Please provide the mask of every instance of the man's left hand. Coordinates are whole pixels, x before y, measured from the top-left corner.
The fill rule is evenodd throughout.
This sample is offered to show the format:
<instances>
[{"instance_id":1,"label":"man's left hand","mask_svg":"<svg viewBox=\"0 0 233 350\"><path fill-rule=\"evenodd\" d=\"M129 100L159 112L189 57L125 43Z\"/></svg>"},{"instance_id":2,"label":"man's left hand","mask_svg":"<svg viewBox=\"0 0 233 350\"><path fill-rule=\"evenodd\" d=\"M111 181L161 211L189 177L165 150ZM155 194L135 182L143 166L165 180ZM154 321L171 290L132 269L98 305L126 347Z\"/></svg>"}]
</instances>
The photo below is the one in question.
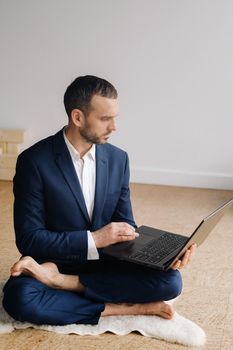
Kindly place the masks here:
<instances>
[{"instance_id":1,"label":"man's left hand","mask_svg":"<svg viewBox=\"0 0 233 350\"><path fill-rule=\"evenodd\" d=\"M183 255L181 259L176 261L171 268L174 270L179 269L181 269L187 266L187 265L191 260L195 254L196 248L196 244L192 244L186 251L184 255Z\"/></svg>"}]
</instances>

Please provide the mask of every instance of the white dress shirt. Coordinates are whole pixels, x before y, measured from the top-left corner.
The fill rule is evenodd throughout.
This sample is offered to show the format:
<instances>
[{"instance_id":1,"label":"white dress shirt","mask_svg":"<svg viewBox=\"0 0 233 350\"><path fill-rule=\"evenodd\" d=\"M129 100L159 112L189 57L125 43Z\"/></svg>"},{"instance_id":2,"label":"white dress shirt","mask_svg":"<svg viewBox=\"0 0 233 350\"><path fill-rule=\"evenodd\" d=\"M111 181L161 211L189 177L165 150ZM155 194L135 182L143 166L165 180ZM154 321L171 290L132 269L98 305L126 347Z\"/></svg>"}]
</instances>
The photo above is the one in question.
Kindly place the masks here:
<instances>
[{"instance_id":1,"label":"white dress shirt","mask_svg":"<svg viewBox=\"0 0 233 350\"><path fill-rule=\"evenodd\" d=\"M95 188L96 178L96 165L95 148L95 144L93 144L90 150L80 159L80 154L74 147L67 138L65 134L65 128L63 132L65 142L71 156L76 173L78 177L83 194L87 210L90 220L92 219L93 210L94 206ZM94 240L90 231L87 231L88 246L88 250L87 259L90 260L95 260L99 259L99 254L96 247Z\"/></svg>"}]
</instances>

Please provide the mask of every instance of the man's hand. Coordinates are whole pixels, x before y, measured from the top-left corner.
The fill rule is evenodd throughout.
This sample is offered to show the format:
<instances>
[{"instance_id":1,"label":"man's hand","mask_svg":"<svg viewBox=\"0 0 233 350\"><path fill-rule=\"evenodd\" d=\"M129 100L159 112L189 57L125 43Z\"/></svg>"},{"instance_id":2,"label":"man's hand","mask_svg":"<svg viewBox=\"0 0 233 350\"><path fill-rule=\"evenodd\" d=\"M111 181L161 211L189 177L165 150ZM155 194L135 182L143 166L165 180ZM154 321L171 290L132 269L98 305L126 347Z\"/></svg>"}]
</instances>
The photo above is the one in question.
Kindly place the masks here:
<instances>
[{"instance_id":1,"label":"man's hand","mask_svg":"<svg viewBox=\"0 0 233 350\"><path fill-rule=\"evenodd\" d=\"M183 268L187 266L187 265L191 260L195 254L196 248L196 244L192 244L189 249L187 249L185 253L182 257L181 259L176 261L171 268L174 270Z\"/></svg>"},{"instance_id":2,"label":"man's hand","mask_svg":"<svg viewBox=\"0 0 233 350\"><path fill-rule=\"evenodd\" d=\"M112 244L119 242L134 240L135 238L139 236L139 234L135 232L135 228L127 223L123 222L113 222L92 233L93 238L95 242L97 248L101 248L106 247Z\"/></svg>"}]
</instances>

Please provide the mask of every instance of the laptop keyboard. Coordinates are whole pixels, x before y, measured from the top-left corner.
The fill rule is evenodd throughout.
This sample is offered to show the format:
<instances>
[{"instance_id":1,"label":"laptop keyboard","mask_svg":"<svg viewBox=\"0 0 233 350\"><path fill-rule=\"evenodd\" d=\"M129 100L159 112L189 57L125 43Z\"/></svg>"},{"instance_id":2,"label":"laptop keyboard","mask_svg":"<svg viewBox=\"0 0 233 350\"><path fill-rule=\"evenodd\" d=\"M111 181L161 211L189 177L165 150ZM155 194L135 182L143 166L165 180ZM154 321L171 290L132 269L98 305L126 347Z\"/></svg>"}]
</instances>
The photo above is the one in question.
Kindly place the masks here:
<instances>
[{"instance_id":1,"label":"laptop keyboard","mask_svg":"<svg viewBox=\"0 0 233 350\"><path fill-rule=\"evenodd\" d=\"M141 262L159 263L158 262L160 261L168 255L173 251L180 247L186 242L188 238L186 237L173 234L166 233L161 236L161 237L157 239L153 239L137 252L128 257Z\"/></svg>"}]
</instances>

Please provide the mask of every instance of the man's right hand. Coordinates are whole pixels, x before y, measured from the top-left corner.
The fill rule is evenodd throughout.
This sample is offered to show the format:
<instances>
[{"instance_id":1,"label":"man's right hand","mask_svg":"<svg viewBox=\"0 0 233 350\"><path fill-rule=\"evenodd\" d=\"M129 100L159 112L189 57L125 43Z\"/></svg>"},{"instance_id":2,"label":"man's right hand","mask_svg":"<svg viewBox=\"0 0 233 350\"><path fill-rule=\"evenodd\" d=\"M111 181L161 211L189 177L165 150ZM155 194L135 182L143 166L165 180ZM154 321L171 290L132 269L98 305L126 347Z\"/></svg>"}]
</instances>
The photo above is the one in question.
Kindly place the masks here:
<instances>
[{"instance_id":1,"label":"man's right hand","mask_svg":"<svg viewBox=\"0 0 233 350\"><path fill-rule=\"evenodd\" d=\"M113 222L109 224L96 231L92 232L92 235L95 242L97 248L103 248L115 243L120 242L133 240L140 235L136 231L135 233L135 228L127 223L123 222Z\"/></svg>"}]
</instances>

